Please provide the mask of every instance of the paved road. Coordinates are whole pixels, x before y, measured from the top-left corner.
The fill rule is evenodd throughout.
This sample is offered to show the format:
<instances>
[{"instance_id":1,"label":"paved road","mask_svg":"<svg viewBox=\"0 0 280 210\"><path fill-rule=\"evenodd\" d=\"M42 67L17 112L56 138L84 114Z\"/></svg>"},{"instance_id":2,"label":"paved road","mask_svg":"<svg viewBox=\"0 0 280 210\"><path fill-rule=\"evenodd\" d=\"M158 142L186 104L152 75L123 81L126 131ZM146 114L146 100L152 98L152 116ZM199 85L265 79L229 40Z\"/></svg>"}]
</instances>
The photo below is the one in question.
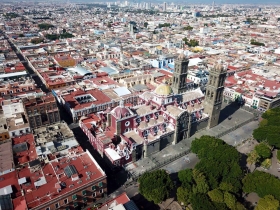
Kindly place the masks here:
<instances>
[{"instance_id":1,"label":"paved road","mask_svg":"<svg viewBox=\"0 0 280 210\"><path fill-rule=\"evenodd\" d=\"M254 129L258 128L259 121L253 121L249 123L224 136L220 137L222 139L227 143L230 145L235 146L236 146L242 142L242 141L247 139L251 137Z\"/></svg>"}]
</instances>

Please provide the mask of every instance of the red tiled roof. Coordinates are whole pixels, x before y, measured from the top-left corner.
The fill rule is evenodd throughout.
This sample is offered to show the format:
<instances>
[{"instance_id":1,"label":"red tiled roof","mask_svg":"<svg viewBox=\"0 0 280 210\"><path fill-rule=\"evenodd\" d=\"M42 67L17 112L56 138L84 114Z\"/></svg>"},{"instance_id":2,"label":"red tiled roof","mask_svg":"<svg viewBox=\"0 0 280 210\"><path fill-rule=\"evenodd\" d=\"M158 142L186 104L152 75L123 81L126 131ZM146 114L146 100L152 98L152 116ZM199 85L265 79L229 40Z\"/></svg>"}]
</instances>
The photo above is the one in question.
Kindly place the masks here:
<instances>
[{"instance_id":1,"label":"red tiled roof","mask_svg":"<svg viewBox=\"0 0 280 210\"><path fill-rule=\"evenodd\" d=\"M70 92L72 93L67 95L62 96L65 101L65 102L69 103L70 107L71 108L76 109L80 109L84 107L86 107L92 104L98 105L110 102L111 100L110 98L101 91L97 89L93 89L93 90L84 91L82 90L78 90L74 92ZM85 94L89 94L93 96L96 100L97 101L93 101L81 104L74 98L77 96L83 95Z\"/></svg>"},{"instance_id":2,"label":"red tiled roof","mask_svg":"<svg viewBox=\"0 0 280 210\"><path fill-rule=\"evenodd\" d=\"M23 135L12 139L13 146L14 145L15 145L26 142L28 150L16 153L16 157L15 160L16 164L22 164L37 159L36 146L34 140L34 136L31 134L26 134L28 135Z\"/></svg>"},{"instance_id":3,"label":"red tiled roof","mask_svg":"<svg viewBox=\"0 0 280 210\"><path fill-rule=\"evenodd\" d=\"M22 185L22 189L24 190L25 194L25 198L28 208L34 208L43 203L74 190L79 187L102 177L106 178L97 167L87 152L83 152L80 146L72 151L76 153L75 156L73 152L71 156L66 156L59 158L59 161L55 160L51 161L47 164L41 167L43 169L32 173L28 167L23 168L18 171L18 177L21 178L25 177L29 177L30 181L30 185ZM64 168L69 165L73 165L79 173L79 178L83 182L77 185L77 181L72 181L72 177L68 178L64 173ZM35 182L39 179L45 177L47 184L42 185L39 187L35 187ZM63 188L58 192L56 187L57 183L61 183L61 181L65 183L67 187ZM91 171L91 179L87 179L87 174L85 173ZM83 167L87 164L87 168ZM73 187L68 187L73 184ZM63 175L57 175L61 173ZM71 154L71 149L69 153Z\"/></svg>"}]
</instances>

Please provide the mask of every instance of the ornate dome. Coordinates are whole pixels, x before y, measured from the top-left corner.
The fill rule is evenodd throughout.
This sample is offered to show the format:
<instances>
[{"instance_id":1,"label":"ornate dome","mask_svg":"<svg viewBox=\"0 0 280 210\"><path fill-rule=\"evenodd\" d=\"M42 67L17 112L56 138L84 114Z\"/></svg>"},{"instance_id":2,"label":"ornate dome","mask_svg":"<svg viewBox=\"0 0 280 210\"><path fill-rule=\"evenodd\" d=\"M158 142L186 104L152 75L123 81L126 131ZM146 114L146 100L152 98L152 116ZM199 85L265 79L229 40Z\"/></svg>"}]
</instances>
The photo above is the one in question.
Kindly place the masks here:
<instances>
[{"instance_id":1,"label":"ornate dome","mask_svg":"<svg viewBox=\"0 0 280 210\"><path fill-rule=\"evenodd\" d=\"M126 117L131 116L131 114L128 108L119 106L115 108L114 108L111 113L118 119L121 119Z\"/></svg>"},{"instance_id":2,"label":"ornate dome","mask_svg":"<svg viewBox=\"0 0 280 210\"><path fill-rule=\"evenodd\" d=\"M173 94L173 91L171 87L169 87L171 86L165 83L163 83L159 85L154 91L154 93L156 93L158 95L162 95L167 96Z\"/></svg>"}]
</instances>

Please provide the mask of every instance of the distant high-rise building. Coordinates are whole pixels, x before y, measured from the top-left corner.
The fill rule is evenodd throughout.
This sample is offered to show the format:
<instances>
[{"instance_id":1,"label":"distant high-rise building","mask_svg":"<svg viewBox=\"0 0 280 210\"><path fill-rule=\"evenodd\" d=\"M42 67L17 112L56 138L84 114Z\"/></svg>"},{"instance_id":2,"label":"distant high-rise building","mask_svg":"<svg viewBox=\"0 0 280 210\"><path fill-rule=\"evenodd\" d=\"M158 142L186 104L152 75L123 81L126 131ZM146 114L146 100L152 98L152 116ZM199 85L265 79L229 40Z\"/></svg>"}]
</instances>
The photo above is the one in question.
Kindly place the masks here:
<instances>
[{"instance_id":1,"label":"distant high-rise building","mask_svg":"<svg viewBox=\"0 0 280 210\"><path fill-rule=\"evenodd\" d=\"M168 3L164 2L163 7L163 11L166 11L167 9L167 4Z\"/></svg>"},{"instance_id":2,"label":"distant high-rise building","mask_svg":"<svg viewBox=\"0 0 280 210\"><path fill-rule=\"evenodd\" d=\"M151 3L149 2L147 3L146 4L146 8L147 10L151 9Z\"/></svg>"}]
</instances>

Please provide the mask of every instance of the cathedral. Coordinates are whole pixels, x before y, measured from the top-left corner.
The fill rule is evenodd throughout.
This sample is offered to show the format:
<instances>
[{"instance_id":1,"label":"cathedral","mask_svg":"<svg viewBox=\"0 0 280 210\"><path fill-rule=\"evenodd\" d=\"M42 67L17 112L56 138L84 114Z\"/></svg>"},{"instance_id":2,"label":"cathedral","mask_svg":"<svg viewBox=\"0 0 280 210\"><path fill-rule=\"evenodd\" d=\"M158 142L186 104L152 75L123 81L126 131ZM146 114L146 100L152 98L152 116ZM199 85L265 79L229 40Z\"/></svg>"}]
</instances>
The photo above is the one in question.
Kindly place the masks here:
<instances>
[{"instance_id":1,"label":"cathedral","mask_svg":"<svg viewBox=\"0 0 280 210\"><path fill-rule=\"evenodd\" d=\"M121 166L129 162L141 159L159 151L171 144L175 144L184 139L187 139L197 131L201 129L215 127L219 122L219 117L221 108L224 85L226 77L226 69L220 62L216 63L209 73L209 81L207 86L205 96L199 88L195 89L192 81L187 80L189 60L182 52L175 61L173 76L171 82L164 81L152 92L148 91L139 96L138 104L132 107L125 107L123 102L112 110L107 111L103 113L99 113L99 118L103 119L104 128L101 133L99 129L95 129L96 131L92 137L88 136L91 143L97 145L103 145L102 154L115 166ZM81 126L86 134L82 124Z\"/></svg>"}]
</instances>

